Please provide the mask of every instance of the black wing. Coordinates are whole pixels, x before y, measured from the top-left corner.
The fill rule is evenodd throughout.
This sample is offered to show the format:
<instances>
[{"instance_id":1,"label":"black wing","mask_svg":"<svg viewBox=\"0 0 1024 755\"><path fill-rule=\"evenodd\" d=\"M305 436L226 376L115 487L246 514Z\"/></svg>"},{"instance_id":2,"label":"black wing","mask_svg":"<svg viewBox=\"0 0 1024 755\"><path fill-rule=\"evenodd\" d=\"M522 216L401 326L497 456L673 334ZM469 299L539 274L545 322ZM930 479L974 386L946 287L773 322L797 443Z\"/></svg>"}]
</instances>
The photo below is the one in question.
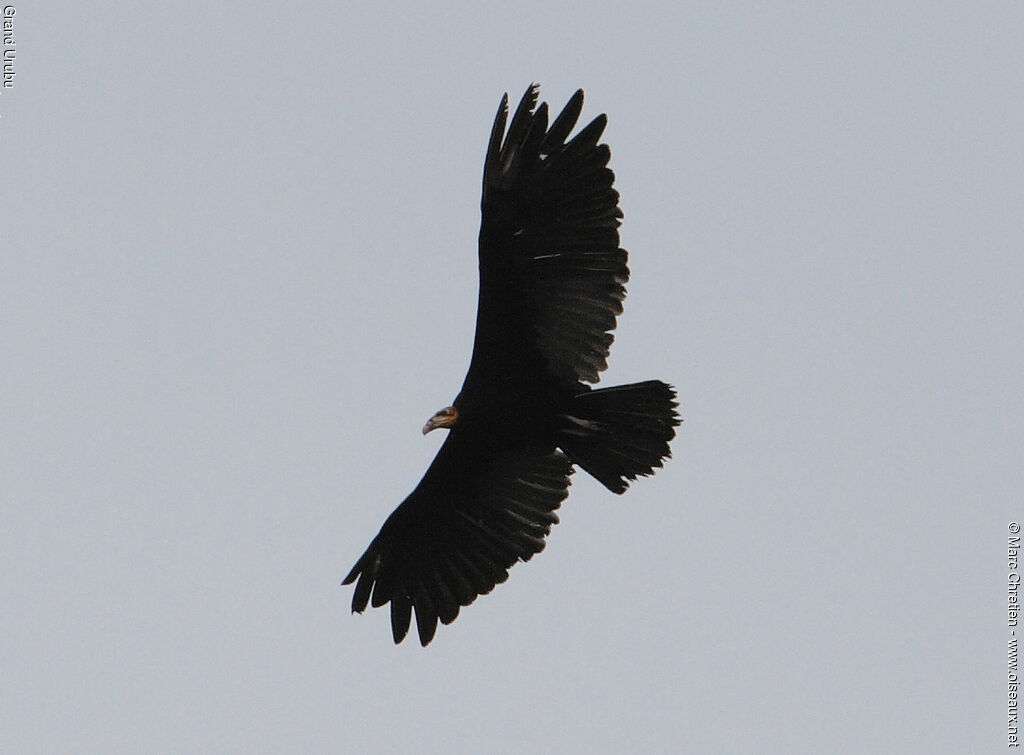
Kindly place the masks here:
<instances>
[{"instance_id":1,"label":"black wing","mask_svg":"<svg viewBox=\"0 0 1024 755\"><path fill-rule=\"evenodd\" d=\"M583 101L583 90L577 91L549 128L546 102L535 109L538 88L534 84L525 92L506 133L507 95L502 100L492 130L484 166L481 228L479 240L480 291L474 350L464 392L478 380L505 379L535 368L563 383L598 382L598 373L604 369L629 275L626 250L619 248L619 195L612 187L615 175L607 166L611 154L607 145L597 143L607 123L602 114L566 143L579 117Z\"/></svg>"},{"instance_id":2,"label":"black wing","mask_svg":"<svg viewBox=\"0 0 1024 755\"><path fill-rule=\"evenodd\" d=\"M357 581L351 610L362 613L368 603L377 608L391 602L391 619L394 642L402 642L408 630L414 606L420 642L425 647L434 637L438 620L447 625L457 617L459 610L507 579L509 568L518 560L526 561L545 547L544 539L558 519L554 512L567 495L572 464L558 451L540 455L510 450L482 450L473 438L451 432L420 484L390 516L375 539L342 583Z\"/></svg>"},{"instance_id":3,"label":"black wing","mask_svg":"<svg viewBox=\"0 0 1024 755\"><path fill-rule=\"evenodd\" d=\"M607 146L597 143L607 120L601 115L566 143L579 117L584 95L579 90L548 129L546 104L536 108L537 88L528 88L505 135L507 96L503 98L492 132L485 162L479 254L481 285L473 359L457 405L462 415L418 487L393 513L343 583L357 582L352 604L354 612L390 603L394 641L405 638L414 606L421 644L432 640L439 619L446 624L456 619L459 609L507 578L508 568L540 551L568 488L572 465L549 438L529 438L530 421L515 430L508 424L515 411L524 409L536 388L552 382L577 386L580 381L596 382L604 367L629 274L617 229L620 217Z\"/></svg>"}]
</instances>

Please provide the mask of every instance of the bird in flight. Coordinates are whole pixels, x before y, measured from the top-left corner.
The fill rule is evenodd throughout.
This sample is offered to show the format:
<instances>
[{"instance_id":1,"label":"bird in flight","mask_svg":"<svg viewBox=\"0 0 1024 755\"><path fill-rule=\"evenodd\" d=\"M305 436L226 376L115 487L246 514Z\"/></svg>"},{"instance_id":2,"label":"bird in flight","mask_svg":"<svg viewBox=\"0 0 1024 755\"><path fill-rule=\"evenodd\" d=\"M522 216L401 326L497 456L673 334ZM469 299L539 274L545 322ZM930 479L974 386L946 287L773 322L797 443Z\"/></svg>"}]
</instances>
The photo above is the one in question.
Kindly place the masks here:
<instances>
[{"instance_id":1,"label":"bird in flight","mask_svg":"<svg viewBox=\"0 0 1024 755\"><path fill-rule=\"evenodd\" d=\"M355 583L352 612L390 604L392 634L395 644L406 638L414 609L420 644L426 646L434 638L438 620L449 625L466 606L507 579L509 567L542 551L576 464L619 495L640 475L650 475L671 455L668 444L680 422L673 387L656 380L600 389L591 388L605 368L628 277L627 252L619 246L620 212L608 145L598 143L608 119L602 114L567 141L581 113L584 93L579 89L549 126L546 102L537 106L538 86L528 87L507 128L508 96L502 96L485 155L479 241L479 296L474 346L467 376L452 405L433 414L422 433L445 427L450 433L416 489L396 508L342 583Z\"/></svg>"}]
</instances>

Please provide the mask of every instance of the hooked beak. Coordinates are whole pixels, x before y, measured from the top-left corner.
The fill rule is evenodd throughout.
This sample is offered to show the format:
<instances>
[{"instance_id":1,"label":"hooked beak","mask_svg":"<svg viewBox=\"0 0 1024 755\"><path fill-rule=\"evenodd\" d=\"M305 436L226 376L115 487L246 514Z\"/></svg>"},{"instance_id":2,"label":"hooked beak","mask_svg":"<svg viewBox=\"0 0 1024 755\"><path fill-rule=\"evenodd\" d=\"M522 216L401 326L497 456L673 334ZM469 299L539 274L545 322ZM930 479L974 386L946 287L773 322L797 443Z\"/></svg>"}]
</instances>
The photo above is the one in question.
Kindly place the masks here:
<instances>
[{"instance_id":1,"label":"hooked beak","mask_svg":"<svg viewBox=\"0 0 1024 755\"><path fill-rule=\"evenodd\" d=\"M458 410L453 406L449 406L435 413L422 428L422 433L425 435L435 429L452 427L458 419Z\"/></svg>"}]
</instances>

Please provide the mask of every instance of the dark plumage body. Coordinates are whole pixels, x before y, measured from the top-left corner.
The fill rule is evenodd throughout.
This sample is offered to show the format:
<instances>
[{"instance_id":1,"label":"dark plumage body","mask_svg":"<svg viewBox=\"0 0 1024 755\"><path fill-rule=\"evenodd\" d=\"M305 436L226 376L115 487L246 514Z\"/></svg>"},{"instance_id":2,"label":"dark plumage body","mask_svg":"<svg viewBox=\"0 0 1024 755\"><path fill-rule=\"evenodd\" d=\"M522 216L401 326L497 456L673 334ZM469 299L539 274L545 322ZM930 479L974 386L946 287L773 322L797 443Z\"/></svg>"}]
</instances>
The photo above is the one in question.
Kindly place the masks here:
<instances>
[{"instance_id":1,"label":"dark plumage body","mask_svg":"<svg viewBox=\"0 0 1024 755\"><path fill-rule=\"evenodd\" d=\"M508 97L502 98L485 160L479 251L480 289L473 356L466 379L451 408L436 415L424 430L448 426L449 435L419 485L393 513L344 581L346 585L358 579L352 603L354 612L391 603L393 638L399 643L408 631L414 606L421 644L433 639L438 619L449 624L463 607L507 578L508 567L542 550L560 504L566 496L573 464L579 465L614 492L623 493L629 482L661 466L679 421L672 387L656 380L599 390L589 388L604 368L629 273L617 228L621 217L606 145L597 143L607 121L602 114L566 143L580 113L584 93L578 91L548 129L546 103L536 108L537 88L528 88L505 134Z\"/></svg>"}]
</instances>

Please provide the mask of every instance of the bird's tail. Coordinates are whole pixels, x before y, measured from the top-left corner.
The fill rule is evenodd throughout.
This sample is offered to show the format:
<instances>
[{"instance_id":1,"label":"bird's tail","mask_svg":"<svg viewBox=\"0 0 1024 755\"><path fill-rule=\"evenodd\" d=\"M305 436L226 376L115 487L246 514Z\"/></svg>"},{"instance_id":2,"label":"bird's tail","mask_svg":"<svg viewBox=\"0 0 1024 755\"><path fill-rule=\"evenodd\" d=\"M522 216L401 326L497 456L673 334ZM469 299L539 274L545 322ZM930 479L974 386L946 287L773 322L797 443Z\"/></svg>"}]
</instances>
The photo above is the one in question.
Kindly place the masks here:
<instances>
[{"instance_id":1,"label":"bird's tail","mask_svg":"<svg viewBox=\"0 0 1024 755\"><path fill-rule=\"evenodd\" d=\"M622 493L637 476L653 474L671 454L668 443L675 435L675 428L681 421L676 411L676 395L672 387L660 381L653 380L633 384L593 390L578 394L573 400L569 411L561 417L563 424L559 431L561 448L571 459L613 492Z\"/></svg>"}]
</instances>

